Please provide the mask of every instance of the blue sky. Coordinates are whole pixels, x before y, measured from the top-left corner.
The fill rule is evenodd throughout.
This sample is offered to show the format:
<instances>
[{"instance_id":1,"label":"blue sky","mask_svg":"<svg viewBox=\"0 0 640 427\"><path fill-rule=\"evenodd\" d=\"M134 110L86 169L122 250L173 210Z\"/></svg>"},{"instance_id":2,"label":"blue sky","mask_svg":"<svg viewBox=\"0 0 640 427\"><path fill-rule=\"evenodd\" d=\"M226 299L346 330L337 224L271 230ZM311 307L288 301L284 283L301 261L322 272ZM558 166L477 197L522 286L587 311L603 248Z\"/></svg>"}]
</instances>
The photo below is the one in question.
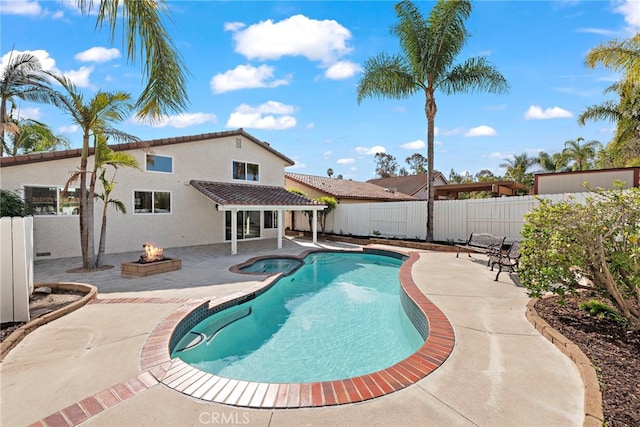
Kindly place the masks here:
<instances>
[{"instance_id":1,"label":"blue sky","mask_svg":"<svg viewBox=\"0 0 640 427\"><path fill-rule=\"evenodd\" d=\"M168 1L170 18L166 26L190 73L188 88L189 104L187 113L167 117L153 126L129 119L120 128L145 140L242 128L297 162L288 171L325 176L328 168L348 179L364 181L375 177L375 152L385 152L395 156L400 166L407 166L404 160L416 151L426 156L426 123L423 93L403 100L366 99L358 106L355 94L361 66L370 55L399 52L397 40L388 30L397 21L392 1L255 1ZM614 127L608 122L596 122L580 127L576 117L588 107L611 97L602 91L620 77L603 68L587 69L583 62L586 53L600 43L616 38L627 38L640 31L640 0L603 1L475 1L467 25L471 38L457 60L484 55L503 73L511 87L508 94L471 93L447 96L437 92L435 167L448 177L449 171L476 173L485 168L500 176L505 172L498 166L513 154L561 151L565 142L579 137L609 142ZM89 99L97 91L124 90L137 97L144 86L139 64L128 64L120 37L112 45L106 30L95 30L95 18L79 15L74 1L0 0L0 59L6 64L10 50L29 51L39 57L46 68L68 75ZM54 107L24 103L20 105L21 116L37 119L68 136L73 147L79 147L81 136L66 116ZM416 2L426 18L434 2Z\"/></svg>"}]
</instances>

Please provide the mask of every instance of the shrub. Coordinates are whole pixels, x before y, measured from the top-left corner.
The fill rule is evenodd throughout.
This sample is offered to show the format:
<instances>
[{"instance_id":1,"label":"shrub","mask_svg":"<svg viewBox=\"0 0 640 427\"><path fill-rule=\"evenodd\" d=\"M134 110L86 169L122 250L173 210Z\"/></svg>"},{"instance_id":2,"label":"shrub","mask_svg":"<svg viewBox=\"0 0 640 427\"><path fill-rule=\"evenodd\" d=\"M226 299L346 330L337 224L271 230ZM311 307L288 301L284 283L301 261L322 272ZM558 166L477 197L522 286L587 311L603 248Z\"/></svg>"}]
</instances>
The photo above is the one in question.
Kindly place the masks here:
<instances>
[{"instance_id":1,"label":"shrub","mask_svg":"<svg viewBox=\"0 0 640 427\"><path fill-rule=\"evenodd\" d=\"M580 310L586 311L590 314L599 318L609 318L619 322L625 321L615 310L605 303L601 301L595 299L591 299L581 303L578 306Z\"/></svg>"},{"instance_id":2,"label":"shrub","mask_svg":"<svg viewBox=\"0 0 640 427\"><path fill-rule=\"evenodd\" d=\"M606 191L602 190L592 191L583 204L571 199L555 203L545 199L539 200L539 205L526 215L522 233L521 257L519 275L522 283L528 290L530 296L537 297L548 291L562 296L582 288L594 289L609 300L617 310L635 328L640 328L640 260L640 188L624 190L619 185L616 190Z\"/></svg>"},{"instance_id":3,"label":"shrub","mask_svg":"<svg viewBox=\"0 0 640 427\"><path fill-rule=\"evenodd\" d=\"M27 205L21 197L21 196L13 192L5 190L0 190L0 217L24 217L30 215L31 213Z\"/></svg>"}]
</instances>

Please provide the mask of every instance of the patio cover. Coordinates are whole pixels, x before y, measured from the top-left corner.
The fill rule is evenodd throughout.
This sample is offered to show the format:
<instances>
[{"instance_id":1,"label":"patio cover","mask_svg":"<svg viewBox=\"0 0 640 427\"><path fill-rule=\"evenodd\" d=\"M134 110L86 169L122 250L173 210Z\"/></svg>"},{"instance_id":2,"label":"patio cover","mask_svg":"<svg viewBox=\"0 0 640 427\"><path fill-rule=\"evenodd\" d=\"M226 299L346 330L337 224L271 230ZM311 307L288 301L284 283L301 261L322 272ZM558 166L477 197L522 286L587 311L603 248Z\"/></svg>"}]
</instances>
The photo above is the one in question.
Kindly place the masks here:
<instances>
[{"instance_id":1,"label":"patio cover","mask_svg":"<svg viewBox=\"0 0 640 427\"><path fill-rule=\"evenodd\" d=\"M288 210L313 211L313 243L317 243L317 211L326 209L326 205L291 192L282 187L248 184L216 182L191 180L190 185L214 202L218 211L230 211L236 216L238 211L253 210L272 210L278 212L278 249L282 249L283 223L283 212ZM231 253L237 255L237 221L231 221L232 230Z\"/></svg>"}]
</instances>

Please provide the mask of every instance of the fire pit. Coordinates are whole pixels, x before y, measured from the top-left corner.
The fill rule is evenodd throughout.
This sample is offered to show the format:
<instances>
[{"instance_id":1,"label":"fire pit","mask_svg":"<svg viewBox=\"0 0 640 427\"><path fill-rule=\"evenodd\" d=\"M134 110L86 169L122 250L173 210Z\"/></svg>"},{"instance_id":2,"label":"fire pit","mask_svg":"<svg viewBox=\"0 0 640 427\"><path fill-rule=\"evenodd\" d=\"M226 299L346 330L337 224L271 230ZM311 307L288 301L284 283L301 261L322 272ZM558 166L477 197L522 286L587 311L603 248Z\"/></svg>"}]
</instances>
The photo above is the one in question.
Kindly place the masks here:
<instances>
[{"instance_id":1,"label":"fire pit","mask_svg":"<svg viewBox=\"0 0 640 427\"><path fill-rule=\"evenodd\" d=\"M164 257L163 249L155 246L150 243L146 243L143 245L144 251L137 262L121 263L121 274L128 276L142 277L150 275L163 273L171 271L180 270L182 266L181 260Z\"/></svg>"}]
</instances>

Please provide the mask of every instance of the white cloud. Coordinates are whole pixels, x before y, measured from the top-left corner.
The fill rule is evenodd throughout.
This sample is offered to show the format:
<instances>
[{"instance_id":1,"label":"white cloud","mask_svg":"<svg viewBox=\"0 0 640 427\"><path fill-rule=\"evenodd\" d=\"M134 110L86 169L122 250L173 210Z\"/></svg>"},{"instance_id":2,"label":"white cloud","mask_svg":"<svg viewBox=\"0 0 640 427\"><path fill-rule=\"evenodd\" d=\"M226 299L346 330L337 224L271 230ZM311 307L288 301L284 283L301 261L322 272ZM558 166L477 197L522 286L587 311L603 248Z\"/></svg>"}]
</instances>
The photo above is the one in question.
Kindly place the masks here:
<instances>
[{"instance_id":1,"label":"white cloud","mask_svg":"<svg viewBox=\"0 0 640 427\"><path fill-rule=\"evenodd\" d=\"M323 154L324 157L326 158L330 157L333 153L332 151L325 151Z\"/></svg>"},{"instance_id":2,"label":"white cloud","mask_svg":"<svg viewBox=\"0 0 640 427\"><path fill-rule=\"evenodd\" d=\"M82 88L91 87L89 80L90 75L95 68L92 66L84 66L77 70L73 70L63 71L63 75L73 82L77 86Z\"/></svg>"},{"instance_id":3,"label":"white cloud","mask_svg":"<svg viewBox=\"0 0 640 427\"><path fill-rule=\"evenodd\" d=\"M79 130L79 126L77 125L71 125L67 126L62 126L58 128L58 131L62 133L74 133L78 131Z\"/></svg>"},{"instance_id":4,"label":"white cloud","mask_svg":"<svg viewBox=\"0 0 640 427\"><path fill-rule=\"evenodd\" d=\"M582 28L578 30L578 32L595 34L602 35L610 37L615 37L618 33L615 31L605 29L593 28Z\"/></svg>"},{"instance_id":5,"label":"white cloud","mask_svg":"<svg viewBox=\"0 0 640 427\"><path fill-rule=\"evenodd\" d=\"M426 143L424 141L420 140L416 140L416 141L409 142L401 145L400 147L404 149L411 150L417 150L422 149L426 147Z\"/></svg>"},{"instance_id":6,"label":"white cloud","mask_svg":"<svg viewBox=\"0 0 640 427\"><path fill-rule=\"evenodd\" d=\"M224 23L224 31L230 31L235 32L247 26L245 24L241 22L226 22L228 23Z\"/></svg>"},{"instance_id":7,"label":"white cloud","mask_svg":"<svg viewBox=\"0 0 640 427\"><path fill-rule=\"evenodd\" d=\"M362 70L359 65L350 61L339 61L328 68L325 72L325 76L329 79L335 80L346 79L351 77Z\"/></svg>"},{"instance_id":8,"label":"white cloud","mask_svg":"<svg viewBox=\"0 0 640 427\"><path fill-rule=\"evenodd\" d=\"M215 114L211 113L183 113L171 116L164 116L151 124L152 127L157 128L169 127L178 128L184 128L203 124L208 122L213 123L217 123L217 118ZM134 122L141 124L143 123L134 118Z\"/></svg>"},{"instance_id":9,"label":"white cloud","mask_svg":"<svg viewBox=\"0 0 640 427\"><path fill-rule=\"evenodd\" d=\"M355 159L351 158L341 158L336 161L337 164L342 164L340 165L347 164L351 164L355 163Z\"/></svg>"},{"instance_id":10,"label":"white cloud","mask_svg":"<svg viewBox=\"0 0 640 427\"><path fill-rule=\"evenodd\" d=\"M465 137L490 136L492 136L497 134L498 133L494 129L490 127L485 125L482 125L471 129L464 134Z\"/></svg>"},{"instance_id":11,"label":"white cloud","mask_svg":"<svg viewBox=\"0 0 640 427\"><path fill-rule=\"evenodd\" d=\"M288 105L274 101L269 101L256 107L253 107L246 104L241 104L230 116L227 122L226 126L232 128L262 129L281 130L291 128L296 126L297 122L293 114L296 110L294 106Z\"/></svg>"},{"instance_id":12,"label":"white cloud","mask_svg":"<svg viewBox=\"0 0 640 427\"><path fill-rule=\"evenodd\" d=\"M495 159L502 160L508 157L513 155L513 153L493 152L494 153L490 153L487 157L491 159Z\"/></svg>"},{"instance_id":13,"label":"white cloud","mask_svg":"<svg viewBox=\"0 0 640 427\"><path fill-rule=\"evenodd\" d=\"M235 69L226 71L225 73L215 75L210 82L211 89L215 93L222 93L240 89L257 88L261 88L266 87L271 88L283 85L289 84L291 77L284 79L274 79L274 67L265 65L254 67L250 65L238 65Z\"/></svg>"},{"instance_id":14,"label":"white cloud","mask_svg":"<svg viewBox=\"0 0 640 427\"><path fill-rule=\"evenodd\" d=\"M307 124L306 127L307 129L311 129L315 128L315 123L313 122L311 122Z\"/></svg>"},{"instance_id":15,"label":"white cloud","mask_svg":"<svg viewBox=\"0 0 640 427\"><path fill-rule=\"evenodd\" d=\"M0 0L0 8L1 14L21 15L27 15L34 16L42 14L42 9L37 1L21 0Z\"/></svg>"},{"instance_id":16,"label":"white cloud","mask_svg":"<svg viewBox=\"0 0 640 427\"><path fill-rule=\"evenodd\" d=\"M312 61L318 61L327 66L331 65L353 49L346 44L351 37L350 31L334 20L315 20L299 14L277 22L270 20L263 21L240 30L236 29L233 36L236 43L235 51L250 59L273 60L286 56L302 56Z\"/></svg>"},{"instance_id":17,"label":"white cloud","mask_svg":"<svg viewBox=\"0 0 640 427\"><path fill-rule=\"evenodd\" d=\"M121 55L120 51L116 48L93 47L77 54L76 54L74 58L80 61L87 62L106 62L116 58L119 58Z\"/></svg>"},{"instance_id":18,"label":"white cloud","mask_svg":"<svg viewBox=\"0 0 640 427\"><path fill-rule=\"evenodd\" d=\"M50 57L49 53L45 50L28 50L22 51L14 50L8 52L0 58L0 71L4 70L4 69L9 62L10 58L15 59L17 55L24 54L30 54L37 58L40 62L42 69L46 71L58 71L55 65L56 63L54 59Z\"/></svg>"},{"instance_id":19,"label":"white cloud","mask_svg":"<svg viewBox=\"0 0 640 427\"><path fill-rule=\"evenodd\" d=\"M566 110L559 107L554 107L548 108L544 110L539 106L535 105L531 105L527 111L525 112L524 117L526 120L537 119L544 119L565 118L572 117L572 113Z\"/></svg>"},{"instance_id":20,"label":"white cloud","mask_svg":"<svg viewBox=\"0 0 640 427\"><path fill-rule=\"evenodd\" d=\"M370 148L364 147L356 147L355 151L359 154L368 155L374 155L378 153L386 153L386 151L385 147L381 146L374 146Z\"/></svg>"},{"instance_id":21,"label":"white cloud","mask_svg":"<svg viewBox=\"0 0 640 427\"><path fill-rule=\"evenodd\" d=\"M614 2L615 5L614 12L624 15L625 22L628 24L628 28L632 33L640 31L640 6L637 0L623 0Z\"/></svg>"},{"instance_id":22,"label":"white cloud","mask_svg":"<svg viewBox=\"0 0 640 427\"><path fill-rule=\"evenodd\" d=\"M19 108L17 111L17 115L19 119L25 119L40 120L42 116L42 113L38 107L29 107L25 108Z\"/></svg>"},{"instance_id":23,"label":"white cloud","mask_svg":"<svg viewBox=\"0 0 640 427\"><path fill-rule=\"evenodd\" d=\"M436 127L434 129L434 136L450 136L457 135L463 132L463 128L445 129L444 129Z\"/></svg>"}]
</instances>

